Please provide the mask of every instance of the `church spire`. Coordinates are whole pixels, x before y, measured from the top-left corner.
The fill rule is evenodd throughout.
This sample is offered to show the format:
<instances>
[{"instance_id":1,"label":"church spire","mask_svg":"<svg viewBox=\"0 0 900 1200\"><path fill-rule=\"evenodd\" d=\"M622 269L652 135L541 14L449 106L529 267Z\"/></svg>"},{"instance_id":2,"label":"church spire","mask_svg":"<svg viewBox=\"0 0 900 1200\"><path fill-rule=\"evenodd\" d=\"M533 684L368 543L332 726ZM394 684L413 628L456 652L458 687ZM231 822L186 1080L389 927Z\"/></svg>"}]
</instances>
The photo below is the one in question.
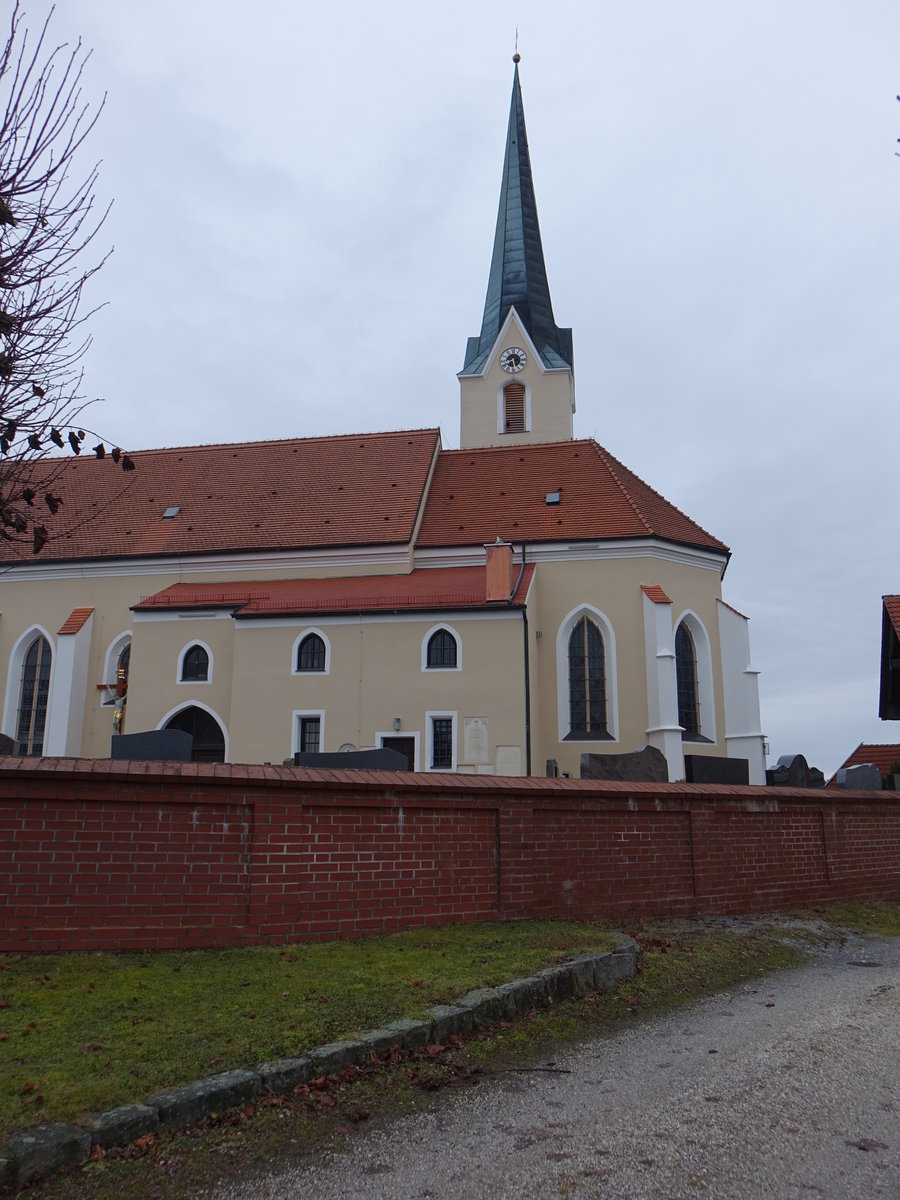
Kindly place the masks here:
<instances>
[{"instance_id":1,"label":"church spire","mask_svg":"<svg viewBox=\"0 0 900 1200\"><path fill-rule=\"evenodd\" d=\"M496 229L481 331L480 336L469 338L462 375L480 374L510 310L514 308L547 368L572 368L572 329L558 329L554 319L542 248L527 140L518 68L519 56L516 52L513 85Z\"/></svg>"}]
</instances>

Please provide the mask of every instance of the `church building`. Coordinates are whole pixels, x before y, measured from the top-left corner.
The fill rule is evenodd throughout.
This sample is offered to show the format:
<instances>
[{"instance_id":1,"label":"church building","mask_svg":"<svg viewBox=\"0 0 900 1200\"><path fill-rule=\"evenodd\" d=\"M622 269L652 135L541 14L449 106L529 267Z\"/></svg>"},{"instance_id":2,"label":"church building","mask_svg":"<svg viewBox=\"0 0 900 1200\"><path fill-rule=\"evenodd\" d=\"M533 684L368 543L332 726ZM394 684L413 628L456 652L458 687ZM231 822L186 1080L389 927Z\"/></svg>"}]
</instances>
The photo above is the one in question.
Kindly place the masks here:
<instances>
[{"instance_id":1,"label":"church building","mask_svg":"<svg viewBox=\"0 0 900 1200\"><path fill-rule=\"evenodd\" d=\"M280 764L295 753L387 747L401 751L413 770L508 775L544 774L548 760L577 777L582 753L616 754L650 744L664 753L671 781L685 778L685 753L747 759L751 783L766 782L756 672L751 662L747 619L721 598L729 550L591 439L576 439L573 338L554 318L541 243L517 65L515 70L495 238L480 333L468 339L460 379L460 449L444 450L438 428L142 451L127 478L87 456L70 461L60 486L66 502L47 524L51 539L35 558L17 558L7 546L0 590L0 662L7 664L2 727L21 755L109 757L112 734L176 728L192 733L195 760Z\"/></svg>"}]
</instances>

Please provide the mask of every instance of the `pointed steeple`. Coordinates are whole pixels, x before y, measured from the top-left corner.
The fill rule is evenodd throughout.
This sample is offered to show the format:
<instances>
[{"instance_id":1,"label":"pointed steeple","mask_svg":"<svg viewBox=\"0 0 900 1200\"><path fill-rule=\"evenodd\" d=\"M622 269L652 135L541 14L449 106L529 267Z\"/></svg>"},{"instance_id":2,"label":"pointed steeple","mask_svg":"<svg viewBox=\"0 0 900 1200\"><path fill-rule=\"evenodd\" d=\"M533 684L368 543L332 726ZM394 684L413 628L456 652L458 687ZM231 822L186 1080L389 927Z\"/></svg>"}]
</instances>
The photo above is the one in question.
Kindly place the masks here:
<instances>
[{"instance_id":1,"label":"pointed steeple","mask_svg":"<svg viewBox=\"0 0 900 1200\"><path fill-rule=\"evenodd\" d=\"M539 353L545 368L572 368L572 330L558 328L554 319L542 247L526 132L518 68L519 57L514 57L515 67L499 206L488 286L480 336L469 338L462 375L472 375L481 372L511 307L515 309Z\"/></svg>"}]
</instances>

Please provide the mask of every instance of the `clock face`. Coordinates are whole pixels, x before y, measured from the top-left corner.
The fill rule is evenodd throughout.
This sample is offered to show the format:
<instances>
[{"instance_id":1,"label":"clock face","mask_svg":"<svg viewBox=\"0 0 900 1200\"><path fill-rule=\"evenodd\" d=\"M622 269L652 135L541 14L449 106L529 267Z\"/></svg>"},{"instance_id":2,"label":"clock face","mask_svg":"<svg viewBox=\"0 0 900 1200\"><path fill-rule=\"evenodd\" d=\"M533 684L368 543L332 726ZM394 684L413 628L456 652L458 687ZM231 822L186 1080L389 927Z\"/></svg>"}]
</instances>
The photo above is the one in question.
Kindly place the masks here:
<instances>
[{"instance_id":1,"label":"clock face","mask_svg":"<svg viewBox=\"0 0 900 1200\"><path fill-rule=\"evenodd\" d=\"M500 365L503 370L509 373L519 373L525 366L527 361L525 353L521 348L515 347L511 347L504 350L500 357Z\"/></svg>"}]
</instances>

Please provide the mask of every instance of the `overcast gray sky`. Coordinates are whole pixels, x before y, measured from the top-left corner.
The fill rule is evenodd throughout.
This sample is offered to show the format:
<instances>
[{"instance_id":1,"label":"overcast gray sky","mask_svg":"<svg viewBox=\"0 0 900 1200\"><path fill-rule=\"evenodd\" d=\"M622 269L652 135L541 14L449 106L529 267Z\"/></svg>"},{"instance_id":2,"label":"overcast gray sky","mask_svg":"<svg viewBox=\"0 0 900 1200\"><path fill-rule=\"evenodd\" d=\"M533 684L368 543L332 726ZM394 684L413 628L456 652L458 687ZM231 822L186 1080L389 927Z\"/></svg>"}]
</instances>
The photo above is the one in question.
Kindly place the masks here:
<instances>
[{"instance_id":1,"label":"overcast gray sky","mask_svg":"<svg viewBox=\"0 0 900 1200\"><path fill-rule=\"evenodd\" d=\"M506 2L335 4L223 0L61 0L53 25L57 40L81 35L93 49L87 89L109 102L87 152L103 159L101 192L116 201L105 233L116 251L91 292L109 305L95 320L86 376L87 394L107 398L88 422L127 448L441 425L445 446L458 445L458 383L466 337L479 331L493 233L518 23L524 103L548 271L557 321L574 327L578 436L592 436L733 549L724 597L748 616L772 757L799 750L829 774L860 741L900 741L900 727L877 720L881 593L900 590L897 516L900 149L900 4L895 0L644 0L640 3ZM27 0L30 23L36 27L46 6Z\"/></svg>"}]
</instances>

